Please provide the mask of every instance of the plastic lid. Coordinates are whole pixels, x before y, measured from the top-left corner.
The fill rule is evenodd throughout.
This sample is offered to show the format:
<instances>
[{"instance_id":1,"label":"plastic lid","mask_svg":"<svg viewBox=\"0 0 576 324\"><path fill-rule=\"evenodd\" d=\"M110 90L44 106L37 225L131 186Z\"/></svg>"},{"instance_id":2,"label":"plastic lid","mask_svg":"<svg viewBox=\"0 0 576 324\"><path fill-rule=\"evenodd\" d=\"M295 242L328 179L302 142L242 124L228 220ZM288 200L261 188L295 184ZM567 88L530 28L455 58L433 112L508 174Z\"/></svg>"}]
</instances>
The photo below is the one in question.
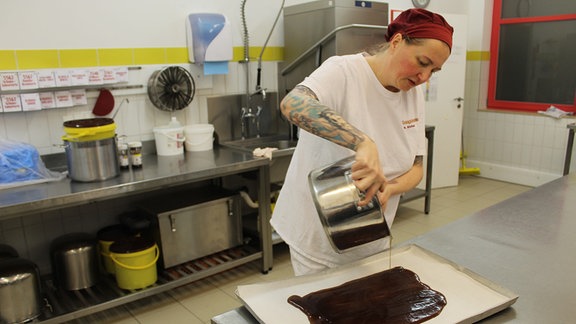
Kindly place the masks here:
<instances>
[{"instance_id":1,"label":"plastic lid","mask_svg":"<svg viewBox=\"0 0 576 324\"><path fill-rule=\"evenodd\" d=\"M154 246L155 242L145 238L141 237L127 237L129 238L122 239L115 242L109 248L110 252L120 254L133 253L143 251L148 249Z\"/></svg>"},{"instance_id":2,"label":"plastic lid","mask_svg":"<svg viewBox=\"0 0 576 324\"><path fill-rule=\"evenodd\" d=\"M64 127L75 128L97 127L102 126L113 124L114 124L114 120L110 118L90 118L88 119L69 120L63 123Z\"/></svg>"},{"instance_id":3,"label":"plastic lid","mask_svg":"<svg viewBox=\"0 0 576 324\"><path fill-rule=\"evenodd\" d=\"M126 230L124 226L120 224L114 224L116 225L111 225L103 228L98 231L97 236L98 240L103 241L112 241L112 242L120 240L129 236L131 235L126 231Z\"/></svg>"}]
</instances>

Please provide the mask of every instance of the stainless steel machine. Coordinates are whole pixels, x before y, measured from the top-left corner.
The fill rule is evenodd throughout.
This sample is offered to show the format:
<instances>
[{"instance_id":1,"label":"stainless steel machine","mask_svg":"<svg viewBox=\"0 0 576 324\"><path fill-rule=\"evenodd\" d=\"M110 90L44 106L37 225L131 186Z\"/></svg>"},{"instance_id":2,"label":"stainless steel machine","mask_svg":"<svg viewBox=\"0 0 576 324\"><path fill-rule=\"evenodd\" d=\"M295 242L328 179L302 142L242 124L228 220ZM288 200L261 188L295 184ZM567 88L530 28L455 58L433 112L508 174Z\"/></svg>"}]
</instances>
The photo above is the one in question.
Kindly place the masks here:
<instances>
[{"instance_id":1,"label":"stainless steel machine","mask_svg":"<svg viewBox=\"0 0 576 324\"><path fill-rule=\"evenodd\" d=\"M330 56L356 53L363 50L372 45L383 42L388 22L388 4L381 2L346 0L321 0L285 7L284 11L284 62L279 63L278 72L279 81L278 86L279 92L278 96L279 100Z\"/></svg>"}]
</instances>

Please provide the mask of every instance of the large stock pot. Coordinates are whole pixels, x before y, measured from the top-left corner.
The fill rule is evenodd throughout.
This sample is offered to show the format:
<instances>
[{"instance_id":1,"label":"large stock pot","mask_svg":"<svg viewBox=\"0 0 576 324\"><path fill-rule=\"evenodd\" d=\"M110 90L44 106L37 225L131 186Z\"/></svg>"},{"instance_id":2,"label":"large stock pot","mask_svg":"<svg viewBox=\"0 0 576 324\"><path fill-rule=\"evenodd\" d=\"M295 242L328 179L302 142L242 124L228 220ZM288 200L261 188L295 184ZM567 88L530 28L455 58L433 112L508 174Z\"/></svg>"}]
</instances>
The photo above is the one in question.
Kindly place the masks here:
<instances>
[{"instance_id":1,"label":"large stock pot","mask_svg":"<svg viewBox=\"0 0 576 324\"><path fill-rule=\"evenodd\" d=\"M112 118L90 118L86 119L72 120L64 122L64 129L66 134L62 137L66 154L69 177L73 180L83 182L89 182L105 180L118 176L120 171L119 167L118 158L117 140L115 132L116 126Z\"/></svg>"}]
</instances>

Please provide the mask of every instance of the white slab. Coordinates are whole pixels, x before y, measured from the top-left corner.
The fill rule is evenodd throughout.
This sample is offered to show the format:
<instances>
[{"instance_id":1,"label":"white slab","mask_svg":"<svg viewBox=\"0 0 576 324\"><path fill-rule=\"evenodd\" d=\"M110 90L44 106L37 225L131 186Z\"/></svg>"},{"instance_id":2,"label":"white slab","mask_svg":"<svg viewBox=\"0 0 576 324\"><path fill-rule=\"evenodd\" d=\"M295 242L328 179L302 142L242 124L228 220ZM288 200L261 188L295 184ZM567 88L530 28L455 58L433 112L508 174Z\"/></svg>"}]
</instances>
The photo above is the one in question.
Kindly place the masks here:
<instances>
[{"instance_id":1,"label":"white slab","mask_svg":"<svg viewBox=\"0 0 576 324\"><path fill-rule=\"evenodd\" d=\"M404 247L392 249L392 267L401 266L416 273L422 282L445 295L447 304L440 314L426 323L471 323L487 317L512 305L517 300L518 295L458 265L416 245L411 245ZM317 274L292 278L276 282L238 286L236 293L255 318L262 323L272 324L277 323L309 323L305 314L286 301L292 295L298 295L302 296L319 290L332 287L385 270L389 268L389 252L382 253L349 265Z\"/></svg>"}]
</instances>

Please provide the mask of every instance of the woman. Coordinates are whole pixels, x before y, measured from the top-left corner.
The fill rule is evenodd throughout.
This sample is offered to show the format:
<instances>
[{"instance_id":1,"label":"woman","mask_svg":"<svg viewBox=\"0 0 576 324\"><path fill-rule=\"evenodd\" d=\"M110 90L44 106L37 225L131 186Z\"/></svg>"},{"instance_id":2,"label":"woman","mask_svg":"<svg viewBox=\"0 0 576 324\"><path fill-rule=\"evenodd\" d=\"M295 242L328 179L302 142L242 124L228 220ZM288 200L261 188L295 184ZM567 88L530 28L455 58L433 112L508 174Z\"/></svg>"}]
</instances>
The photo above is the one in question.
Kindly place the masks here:
<instances>
[{"instance_id":1,"label":"woman","mask_svg":"<svg viewBox=\"0 0 576 324\"><path fill-rule=\"evenodd\" d=\"M360 259L389 248L389 238L379 240L339 253L333 250L323 229L311 196L307 181L310 171L355 154L355 160L351 171L355 186L367 194L362 204L369 202L375 194L381 203L387 223L392 224L401 194L415 187L423 177L422 162L425 149L424 98L420 84L425 83L433 73L439 71L450 55L453 29L440 15L421 9L412 9L402 12L387 28L386 41L373 52L331 57L287 95L281 102L282 113L294 124L300 127L300 136L271 220L272 226L290 247L291 261L296 275L312 273Z\"/></svg>"}]
</instances>

